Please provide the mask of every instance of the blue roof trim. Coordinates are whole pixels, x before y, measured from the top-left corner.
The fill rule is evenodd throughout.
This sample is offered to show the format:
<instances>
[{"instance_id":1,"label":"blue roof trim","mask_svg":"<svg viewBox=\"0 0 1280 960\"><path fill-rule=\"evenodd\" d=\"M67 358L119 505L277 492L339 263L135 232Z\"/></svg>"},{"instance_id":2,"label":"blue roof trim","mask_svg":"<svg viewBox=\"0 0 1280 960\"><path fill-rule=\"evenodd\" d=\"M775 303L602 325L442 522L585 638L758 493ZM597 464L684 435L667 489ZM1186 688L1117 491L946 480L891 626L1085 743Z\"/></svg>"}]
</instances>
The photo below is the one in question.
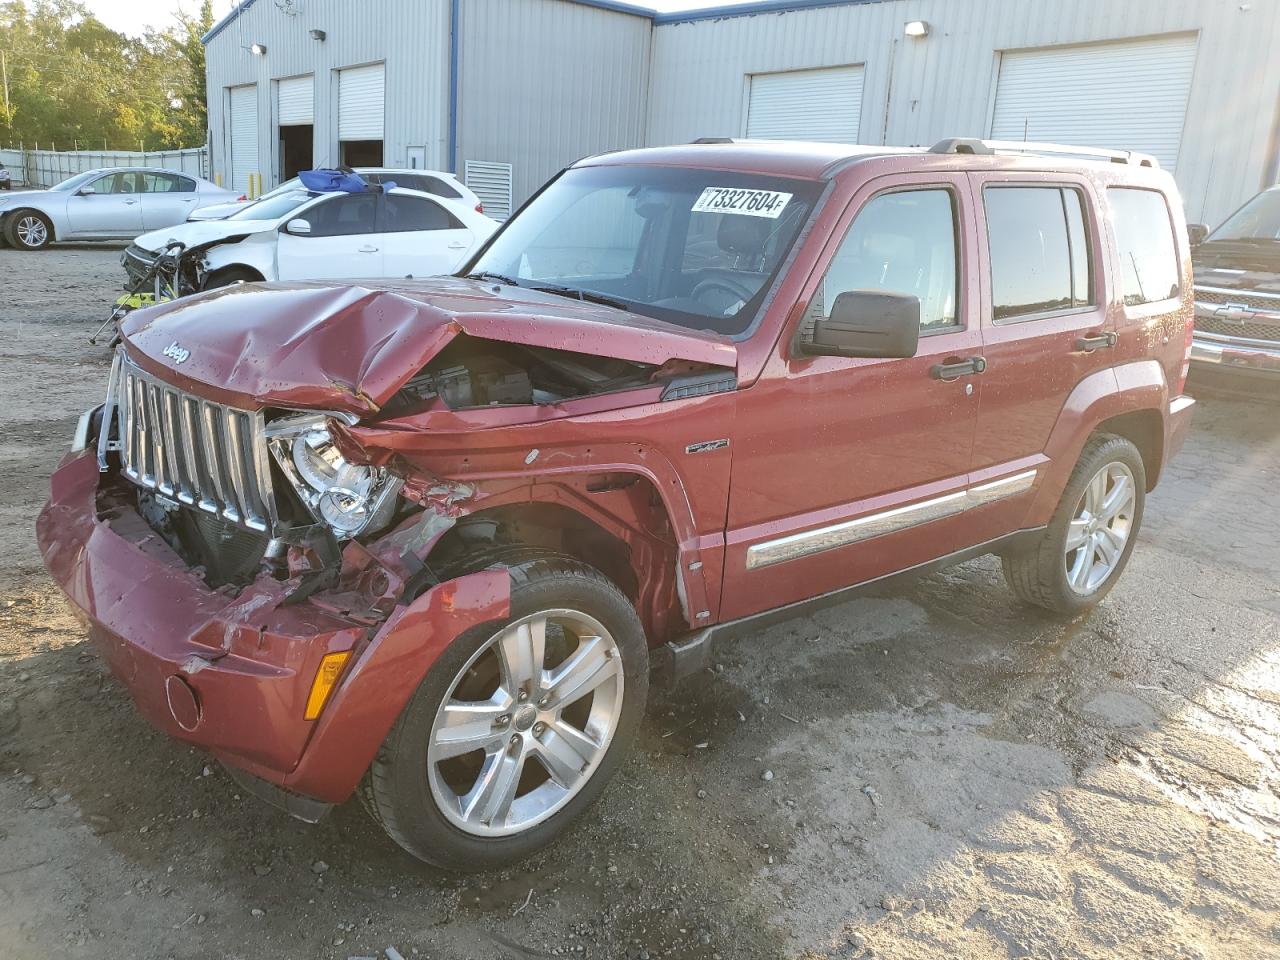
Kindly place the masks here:
<instances>
[{"instance_id":1,"label":"blue roof trim","mask_svg":"<svg viewBox=\"0 0 1280 960\"><path fill-rule=\"evenodd\" d=\"M565 0L580 5L642 17L653 21L659 16L653 9L614 0ZM256 0L240 0L224 18L213 26L201 39L202 43L207 44L235 20L244 10L253 5Z\"/></svg>"},{"instance_id":2,"label":"blue roof trim","mask_svg":"<svg viewBox=\"0 0 1280 960\"><path fill-rule=\"evenodd\" d=\"M224 18L213 26L201 39L202 43L206 45L236 19L243 11L254 4L255 0L240 0Z\"/></svg>"},{"instance_id":3,"label":"blue roof trim","mask_svg":"<svg viewBox=\"0 0 1280 960\"><path fill-rule=\"evenodd\" d=\"M760 0L679 12L659 13L652 9L615 0L563 0L570 3L647 18L657 25L663 25L775 13L793 12L820 8L885 2L885 0ZM219 34L257 0L240 0L230 12L200 39L206 45Z\"/></svg>"},{"instance_id":4,"label":"blue roof trim","mask_svg":"<svg viewBox=\"0 0 1280 960\"><path fill-rule=\"evenodd\" d=\"M819 8L877 3L885 0L758 0L758 2L742 3L678 12L655 14L653 18L654 25L662 25L765 14L793 12Z\"/></svg>"}]
</instances>

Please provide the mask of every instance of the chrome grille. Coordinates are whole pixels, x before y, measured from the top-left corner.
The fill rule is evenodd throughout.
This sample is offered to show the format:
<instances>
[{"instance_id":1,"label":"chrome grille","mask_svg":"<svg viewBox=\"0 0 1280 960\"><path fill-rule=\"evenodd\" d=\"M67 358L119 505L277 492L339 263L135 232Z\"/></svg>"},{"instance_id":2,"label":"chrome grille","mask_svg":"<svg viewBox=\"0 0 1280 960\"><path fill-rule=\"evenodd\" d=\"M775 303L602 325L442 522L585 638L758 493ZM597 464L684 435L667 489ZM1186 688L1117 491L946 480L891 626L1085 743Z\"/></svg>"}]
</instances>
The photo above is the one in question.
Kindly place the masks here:
<instances>
[{"instance_id":1,"label":"chrome grille","mask_svg":"<svg viewBox=\"0 0 1280 960\"><path fill-rule=\"evenodd\" d=\"M1272 294L1252 293L1247 290L1239 290L1196 286L1195 291L1195 300L1200 303L1222 305L1233 303L1257 310L1272 311L1280 311L1280 294Z\"/></svg>"},{"instance_id":2,"label":"chrome grille","mask_svg":"<svg viewBox=\"0 0 1280 960\"><path fill-rule=\"evenodd\" d=\"M116 404L119 450L125 478L140 486L207 513L258 531L267 531L273 526L275 517L262 414L213 402L180 390L142 371L121 353L117 354L109 400Z\"/></svg>"},{"instance_id":3,"label":"chrome grille","mask_svg":"<svg viewBox=\"0 0 1280 960\"><path fill-rule=\"evenodd\" d=\"M156 255L134 244L130 244L122 256L121 262L125 269L129 286L136 286L146 275L155 263Z\"/></svg>"},{"instance_id":4,"label":"chrome grille","mask_svg":"<svg viewBox=\"0 0 1280 960\"><path fill-rule=\"evenodd\" d=\"M1237 322L1211 317L1197 316L1195 320L1195 328L1200 331L1229 337L1268 341L1280 341L1280 324L1272 324Z\"/></svg>"}]
</instances>

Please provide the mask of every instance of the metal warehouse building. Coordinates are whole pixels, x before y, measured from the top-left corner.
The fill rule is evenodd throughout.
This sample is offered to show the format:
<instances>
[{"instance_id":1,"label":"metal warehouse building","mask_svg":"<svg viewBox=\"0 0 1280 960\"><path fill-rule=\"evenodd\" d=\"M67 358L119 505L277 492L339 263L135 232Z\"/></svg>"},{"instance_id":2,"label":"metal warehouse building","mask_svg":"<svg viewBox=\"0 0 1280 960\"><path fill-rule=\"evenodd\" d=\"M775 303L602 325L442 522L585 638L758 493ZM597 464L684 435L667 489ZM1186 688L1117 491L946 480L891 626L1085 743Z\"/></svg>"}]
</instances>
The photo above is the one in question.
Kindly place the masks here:
<instances>
[{"instance_id":1,"label":"metal warehouse building","mask_svg":"<svg viewBox=\"0 0 1280 960\"><path fill-rule=\"evenodd\" d=\"M486 211L501 218L559 169L581 156L621 148L686 141L707 135L926 145L952 135L1054 141L1148 151L1176 173L1190 218L1214 223L1278 175L1280 141L1280 4L1272 0L831 0L750 3L670 16L603 0L244 0L206 36L211 156L216 177L244 190L253 175L269 187L299 169L339 163L454 170L485 200Z\"/></svg>"}]
</instances>

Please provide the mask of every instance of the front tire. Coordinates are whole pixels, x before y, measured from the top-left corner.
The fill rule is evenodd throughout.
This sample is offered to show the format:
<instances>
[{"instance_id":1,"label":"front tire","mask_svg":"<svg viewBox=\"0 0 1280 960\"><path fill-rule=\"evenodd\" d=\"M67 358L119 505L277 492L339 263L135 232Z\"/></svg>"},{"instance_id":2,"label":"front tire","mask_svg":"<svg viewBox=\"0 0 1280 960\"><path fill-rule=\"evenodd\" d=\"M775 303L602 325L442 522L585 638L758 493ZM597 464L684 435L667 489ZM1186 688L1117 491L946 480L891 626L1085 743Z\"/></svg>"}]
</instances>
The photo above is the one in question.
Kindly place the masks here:
<instances>
[{"instance_id":1,"label":"front tire","mask_svg":"<svg viewBox=\"0 0 1280 960\"><path fill-rule=\"evenodd\" d=\"M1112 589L1128 561L1136 541L1144 509L1146 485L1144 463L1135 445L1123 437L1099 433L1088 441L1067 484L1055 513L1039 542L1028 550L1002 558L1004 575L1011 588L1024 601L1063 614L1078 614L1097 604Z\"/></svg>"},{"instance_id":2,"label":"front tire","mask_svg":"<svg viewBox=\"0 0 1280 960\"><path fill-rule=\"evenodd\" d=\"M11 247L22 250L33 251L47 247L53 238L53 229L49 220L42 214L34 210L26 209L17 211L8 217L5 230L5 237Z\"/></svg>"},{"instance_id":3,"label":"front tire","mask_svg":"<svg viewBox=\"0 0 1280 960\"><path fill-rule=\"evenodd\" d=\"M511 565L511 615L505 623L481 625L461 635L431 668L378 753L361 786L361 799L394 841L417 858L443 868L470 872L509 865L550 844L598 797L634 740L644 710L648 684L648 654L643 629L632 604L611 581L590 566L564 558L541 558Z\"/></svg>"},{"instance_id":4,"label":"front tire","mask_svg":"<svg viewBox=\"0 0 1280 960\"><path fill-rule=\"evenodd\" d=\"M210 274L206 279L203 290L211 290L229 286L237 283L262 281L262 277L250 268L228 267Z\"/></svg>"}]
</instances>

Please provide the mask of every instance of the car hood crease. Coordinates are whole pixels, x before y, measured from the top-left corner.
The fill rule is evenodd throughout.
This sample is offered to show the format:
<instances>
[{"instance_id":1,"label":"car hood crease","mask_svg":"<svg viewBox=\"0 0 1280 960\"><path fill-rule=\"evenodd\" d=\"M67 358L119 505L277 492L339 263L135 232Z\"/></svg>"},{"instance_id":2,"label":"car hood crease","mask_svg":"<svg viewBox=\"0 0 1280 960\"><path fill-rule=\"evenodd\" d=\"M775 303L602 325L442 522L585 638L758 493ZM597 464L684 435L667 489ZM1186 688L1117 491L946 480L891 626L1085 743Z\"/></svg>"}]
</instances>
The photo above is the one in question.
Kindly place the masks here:
<instances>
[{"instance_id":1,"label":"car hood crease","mask_svg":"<svg viewBox=\"0 0 1280 960\"><path fill-rule=\"evenodd\" d=\"M526 290L451 278L438 278L377 288L339 283L311 282L236 285L135 312L126 319L122 330L130 357L148 372L191 392L248 409L271 407L332 410L362 416L373 415L448 342L460 334L530 346L596 354L658 366L673 360L736 369L737 350L730 339L716 333L693 331L614 308ZM187 358L179 363L165 352L173 353Z\"/></svg>"}]
</instances>

